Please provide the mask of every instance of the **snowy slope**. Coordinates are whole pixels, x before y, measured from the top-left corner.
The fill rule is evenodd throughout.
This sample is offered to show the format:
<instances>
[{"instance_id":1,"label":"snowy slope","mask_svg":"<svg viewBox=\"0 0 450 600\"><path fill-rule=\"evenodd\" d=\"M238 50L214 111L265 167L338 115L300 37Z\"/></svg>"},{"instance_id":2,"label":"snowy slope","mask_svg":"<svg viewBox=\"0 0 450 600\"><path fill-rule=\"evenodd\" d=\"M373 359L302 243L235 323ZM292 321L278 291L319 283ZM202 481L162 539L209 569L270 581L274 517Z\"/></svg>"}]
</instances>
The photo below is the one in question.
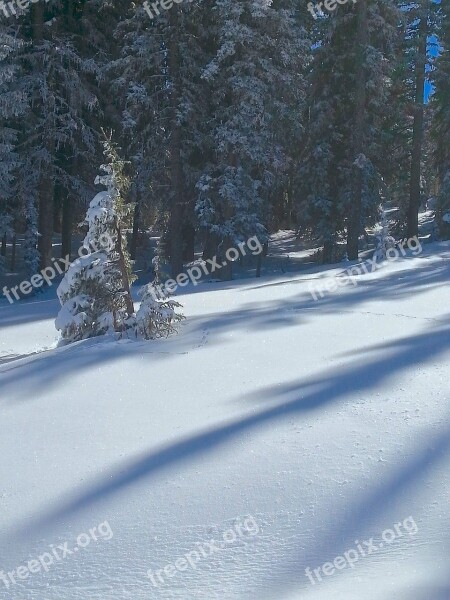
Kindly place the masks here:
<instances>
[{"instance_id":1,"label":"snowy slope","mask_svg":"<svg viewBox=\"0 0 450 600\"><path fill-rule=\"evenodd\" d=\"M357 285L345 286L315 302L308 286L331 277L343 269L313 269L294 275L221 284L203 284L180 295L187 320L177 337L157 342L109 342L93 340L4 363L0 368L2 435L0 441L0 570L10 572L64 543L73 550L78 535L107 520L114 536L99 540L42 570L7 586L0 580L0 598L23 600L259 599L322 600L450 600L450 431L448 366L450 357L450 243L427 245L423 254L392 263L377 272L357 277ZM56 300L0 307L2 360L55 346ZM222 540L226 529L241 530L234 541L182 569L155 586L145 573L161 569L213 540ZM332 561L372 537L377 550L312 585L304 572ZM382 541L382 533L411 517L418 528L414 534L404 531L389 544ZM257 527L242 534L242 523L256 523Z\"/></svg>"}]
</instances>

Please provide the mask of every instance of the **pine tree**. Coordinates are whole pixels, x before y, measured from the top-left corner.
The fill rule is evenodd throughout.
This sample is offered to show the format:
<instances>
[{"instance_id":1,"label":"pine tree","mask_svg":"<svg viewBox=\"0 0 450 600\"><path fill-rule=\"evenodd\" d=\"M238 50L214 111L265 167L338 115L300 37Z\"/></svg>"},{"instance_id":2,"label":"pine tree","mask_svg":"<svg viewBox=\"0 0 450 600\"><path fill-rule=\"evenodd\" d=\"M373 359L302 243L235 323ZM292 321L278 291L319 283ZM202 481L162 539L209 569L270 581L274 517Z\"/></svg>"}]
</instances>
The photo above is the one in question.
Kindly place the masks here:
<instances>
[{"instance_id":1,"label":"pine tree","mask_svg":"<svg viewBox=\"0 0 450 600\"><path fill-rule=\"evenodd\" d=\"M395 54L396 29L399 17L393 2L389 0L373 0L338 7L331 17L324 18L317 26L319 34L311 72L311 90L308 109L308 141L300 167L298 182L304 199L300 206L300 214L308 219L323 246L322 261L329 262L341 259L337 247L347 233L347 251L349 260L358 257L358 241L361 230L368 220L376 217L376 208L380 201L379 180L385 158L381 151L382 143L381 135L386 103L391 85L392 58Z\"/></svg>"},{"instance_id":2,"label":"pine tree","mask_svg":"<svg viewBox=\"0 0 450 600\"><path fill-rule=\"evenodd\" d=\"M204 70L203 78L208 85L211 103L210 112L209 152L210 160L198 182L198 198L196 210L200 225L209 237L208 255L217 254L221 261L227 248L256 234L262 243L266 240L271 194L277 187L277 178L287 177L291 167L293 146L299 139L299 127L295 117L302 109L302 102L306 91L303 74L309 53L309 41L305 31L298 23L293 4L289 2L275 2L273 6L264 0L251 3L233 0L217 0L215 10L218 46L214 57ZM231 278L231 267L225 274Z\"/></svg>"},{"instance_id":3,"label":"pine tree","mask_svg":"<svg viewBox=\"0 0 450 600\"><path fill-rule=\"evenodd\" d=\"M124 222L130 210L124 204L123 195L127 186L127 180L124 174L124 162L120 160L114 147L109 140L105 142L104 152L109 162L101 167L105 174L96 178L96 183L105 185L108 190L98 193L90 203L85 222L88 229L83 245L88 253L73 261L57 291L62 307L56 321L56 326L66 341L74 341L111 332L125 332L134 313L134 305L131 297L130 286L133 280L130 261L126 246Z\"/></svg>"},{"instance_id":4,"label":"pine tree","mask_svg":"<svg viewBox=\"0 0 450 600\"><path fill-rule=\"evenodd\" d=\"M24 162L20 201L25 207L33 200L38 214L39 246L41 269L49 264L52 254L52 237L57 196L87 199L92 187L89 181L98 151L98 136L92 125L92 113L99 104L92 83L98 73L97 61L80 55L81 35L77 13L82 3L75 0L62 5L38 3L31 5L21 24L22 33L29 41L21 53L22 74L17 84L22 93L28 96L31 109L21 128L21 152Z\"/></svg>"},{"instance_id":5,"label":"pine tree","mask_svg":"<svg viewBox=\"0 0 450 600\"><path fill-rule=\"evenodd\" d=\"M374 256L375 260L379 262L386 259L387 253L389 250L395 247L395 240L390 233L390 223L385 209L383 205L379 205L380 222L375 226L374 231L377 241L377 245Z\"/></svg>"},{"instance_id":6,"label":"pine tree","mask_svg":"<svg viewBox=\"0 0 450 600\"><path fill-rule=\"evenodd\" d=\"M203 54L205 35L202 23L207 17L207 10L195 4L184 4L174 7L167 13L162 13L151 20L142 6L132 12L118 25L116 34L121 44L121 56L110 65L110 75L115 96L120 96L123 108L122 119L124 145L134 168L133 192L138 204L137 218L147 209L153 209L157 214L158 225L164 227L163 235L166 257L170 259L173 276L182 270L184 256L193 254L193 238L186 239L186 231L193 229L193 202L199 166L195 163L201 158L199 125L204 122L204 87L200 81L201 70L206 61ZM185 250L188 240L191 245L190 251Z\"/></svg>"},{"instance_id":7,"label":"pine tree","mask_svg":"<svg viewBox=\"0 0 450 600\"><path fill-rule=\"evenodd\" d=\"M18 121L26 112L28 107L26 94L17 87L16 81L20 74L20 64L18 58L19 53L23 46L23 42L15 36L12 28L6 25L0 24L0 241L13 234L14 224L20 217L20 207L15 200L18 191L17 178L17 173L23 163L22 159L17 151L17 142L19 133L18 126Z\"/></svg>"},{"instance_id":8,"label":"pine tree","mask_svg":"<svg viewBox=\"0 0 450 600\"><path fill-rule=\"evenodd\" d=\"M431 10L432 4L431 0L418 0L417 3L408 3L407 12L409 21L406 34L407 36L410 64L414 74L414 84L412 110L413 114L411 156L409 200L407 211L407 237L412 238L418 235L418 215L421 202L421 187L424 140L425 105L425 88L427 56L427 41L432 32L431 25Z\"/></svg>"},{"instance_id":9,"label":"pine tree","mask_svg":"<svg viewBox=\"0 0 450 600\"><path fill-rule=\"evenodd\" d=\"M181 314L176 312L176 309L182 305L176 301L166 298L158 298L153 284L147 284L140 289L139 294L141 303L136 315L134 328L136 337L141 337L145 339L152 339L166 337L177 332L177 324L185 317Z\"/></svg>"},{"instance_id":10,"label":"pine tree","mask_svg":"<svg viewBox=\"0 0 450 600\"><path fill-rule=\"evenodd\" d=\"M441 53L437 61L434 79L435 90L431 102L433 109L433 125L432 129L434 150L434 163L437 169L440 186L436 216L441 235L450 238L450 84L450 0L443 0L440 9L440 23L438 37L441 47Z\"/></svg>"},{"instance_id":11,"label":"pine tree","mask_svg":"<svg viewBox=\"0 0 450 600\"><path fill-rule=\"evenodd\" d=\"M174 310L181 304L167 298L157 299L151 284L140 289L141 305L136 315L130 287L135 278L132 273L132 266L127 247L125 228L133 206L125 203L124 196L128 186L128 180L124 173L125 163L119 157L111 140L106 140L104 152L108 162L101 167L105 174L96 178L96 183L106 186L107 190L97 194L90 204L85 220L88 230L82 247L87 251L71 264L57 291L61 306L55 324L65 342L71 342L108 333L150 339L169 335L176 330L176 325L183 317Z\"/></svg>"}]
</instances>

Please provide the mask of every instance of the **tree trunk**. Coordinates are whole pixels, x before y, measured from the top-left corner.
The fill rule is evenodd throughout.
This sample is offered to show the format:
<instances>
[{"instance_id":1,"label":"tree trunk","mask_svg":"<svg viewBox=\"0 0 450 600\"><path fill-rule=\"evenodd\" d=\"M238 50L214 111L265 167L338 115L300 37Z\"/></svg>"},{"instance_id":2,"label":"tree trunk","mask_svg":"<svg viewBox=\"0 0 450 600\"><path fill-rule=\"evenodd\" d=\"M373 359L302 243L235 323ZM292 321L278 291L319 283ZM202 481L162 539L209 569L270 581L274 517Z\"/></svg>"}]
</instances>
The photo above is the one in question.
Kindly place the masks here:
<instances>
[{"instance_id":1,"label":"tree trunk","mask_svg":"<svg viewBox=\"0 0 450 600\"><path fill-rule=\"evenodd\" d=\"M226 253L228 249L233 247L233 244L231 238L225 237L220 247L217 258L217 262L222 265L221 269L218 272L218 278L222 281L231 281L233 277L233 262L226 257Z\"/></svg>"},{"instance_id":2,"label":"tree trunk","mask_svg":"<svg viewBox=\"0 0 450 600\"><path fill-rule=\"evenodd\" d=\"M42 175L41 182L39 186L39 214L38 227L39 231L38 248L40 255L40 268L41 270L51 265L52 251L53 219L53 182L51 178Z\"/></svg>"},{"instance_id":3,"label":"tree trunk","mask_svg":"<svg viewBox=\"0 0 450 600\"><path fill-rule=\"evenodd\" d=\"M123 288L125 292L125 302L126 308L128 315L132 315L134 312L134 305L131 294L130 285L125 257L122 242L122 232L116 218L115 227L117 238L116 251L118 252L119 258L119 267L122 277L123 284Z\"/></svg>"},{"instance_id":4,"label":"tree trunk","mask_svg":"<svg viewBox=\"0 0 450 600\"><path fill-rule=\"evenodd\" d=\"M140 211L139 192L136 192L136 198L134 210L133 219L132 233L130 245L130 256L133 261L136 260L139 230L140 220Z\"/></svg>"},{"instance_id":5,"label":"tree trunk","mask_svg":"<svg viewBox=\"0 0 450 600\"><path fill-rule=\"evenodd\" d=\"M53 231L57 233L62 233L62 211L63 203L64 191L60 184L56 184L54 187L53 217Z\"/></svg>"},{"instance_id":6,"label":"tree trunk","mask_svg":"<svg viewBox=\"0 0 450 600\"><path fill-rule=\"evenodd\" d=\"M62 236L61 257L65 258L67 256L71 257L72 235L72 220L73 218L72 203L70 199L66 193L62 201L62 221L61 232Z\"/></svg>"},{"instance_id":7,"label":"tree trunk","mask_svg":"<svg viewBox=\"0 0 450 600\"><path fill-rule=\"evenodd\" d=\"M409 239L418 235L418 216L420 205L420 192L421 166L424 131L424 92L427 39L428 23L427 22L428 14L422 14L419 26L419 32L417 54L415 65L415 78L416 82L414 110L413 135L411 161L410 184L410 192L407 216L407 236Z\"/></svg>"},{"instance_id":8,"label":"tree trunk","mask_svg":"<svg viewBox=\"0 0 450 600\"><path fill-rule=\"evenodd\" d=\"M261 253L257 255L257 260L256 273L255 275L258 279L261 275L262 257L262 253Z\"/></svg>"},{"instance_id":9,"label":"tree trunk","mask_svg":"<svg viewBox=\"0 0 450 600\"><path fill-rule=\"evenodd\" d=\"M179 15L177 9L170 11L171 34L169 48L169 75L172 84L171 97L171 142L170 146L171 164L172 201L170 219L170 245L171 273L173 278L183 271L183 253L182 222L184 199L184 181L181 151L181 127L178 120L178 109L180 101L181 91L179 40Z\"/></svg>"},{"instance_id":10,"label":"tree trunk","mask_svg":"<svg viewBox=\"0 0 450 600\"><path fill-rule=\"evenodd\" d=\"M15 232L13 235L12 243L12 247L11 260L10 267L11 271L14 271L16 266L16 242L17 240Z\"/></svg>"},{"instance_id":11,"label":"tree trunk","mask_svg":"<svg viewBox=\"0 0 450 600\"><path fill-rule=\"evenodd\" d=\"M192 215L187 213L182 231L183 239L183 258L185 262L192 262L195 258L195 229L192 223ZM189 213L193 212L189 206Z\"/></svg>"},{"instance_id":12,"label":"tree trunk","mask_svg":"<svg viewBox=\"0 0 450 600\"><path fill-rule=\"evenodd\" d=\"M39 233L38 244L38 248L40 255L40 268L41 270L51 265L52 251L53 221L53 192L54 188L52 180L44 175L41 175L41 181L39 185L39 206L38 227Z\"/></svg>"},{"instance_id":13,"label":"tree trunk","mask_svg":"<svg viewBox=\"0 0 450 600\"><path fill-rule=\"evenodd\" d=\"M355 161L359 155L363 153L364 147L365 114L366 106L366 73L365 68L366 48L368 44L367 0L358 0L357 11L357 33L356 46L357 58L356 81L355 122L353 144L353 152ZM356 260L358 257L358 243L361 224L363 182L363 172L360 167L354 166L355 178L352 199L348 221L347 236L347 252L349 260Z\"/></svg>"},{"instance_id":14,"label":"tree trunk","mask_svg":"<svg viewBox=\"0 0 450 600\"><path fill-rule=\"evenodd\" d=\"M53 218L54 220L53 208L54 182L47 164L41 164L41 175L38 187L39 206L38 227L39 234L38 243L38 250L40 254L40 269L44 269L51 264L52 250ZM43 24L44 16L43 12L44 8L42 3L32 5L32 15L33 31L32 35L33 43L38 45L42 43L43 37ZM51 146L53 141L49 141L47 149L51 157L53 155Z\"/></svg>"},{"instance_id":15,"label":"tree trunk","mask_svg":"<svg viewBox=\"0 0 450 600\"><path fill-rule=\"evenodd\" d=\"M334 243L330 240L325 240L323 245L322 262L324 264L329 264L333 262L333 257Z\"/></svg>"},{"instance_id":16,"label":"tree trunk","mask_svg":"<svg viewBox=\"0 0 450 600\"><path fill-rule=\"evenodd\" d=\"M206 238L202 255L202 259L205 261L212 258L217 255L218 242L216 236L209 232L206 234Z\"/></svg>"}]
</instances>

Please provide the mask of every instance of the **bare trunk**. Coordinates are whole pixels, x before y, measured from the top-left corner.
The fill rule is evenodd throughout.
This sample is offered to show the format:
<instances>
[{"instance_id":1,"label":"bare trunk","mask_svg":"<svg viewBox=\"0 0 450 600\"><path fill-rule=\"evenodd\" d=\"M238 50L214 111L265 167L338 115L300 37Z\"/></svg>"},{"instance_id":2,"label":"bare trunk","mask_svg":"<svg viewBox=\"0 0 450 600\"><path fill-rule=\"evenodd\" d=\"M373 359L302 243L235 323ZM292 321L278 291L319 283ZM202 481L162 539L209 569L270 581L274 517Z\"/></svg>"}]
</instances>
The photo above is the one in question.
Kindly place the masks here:
<instances>
[{"instance_id":1,"label":"bare trunk","mask_svg":"<svg viewBox=\"0 0 450 600\"><path fill-rule=\"evenodd\" d=\"M62 207L63 203L64 191L60 184L56 184L54 187L53 215L53 231L57 233L62 233Z\"/></svg>"},{"instance_id":2,"label":"bare trunk","mask_svg":"<svg viewBox=\"0 0 450 600\"><path fill-rule=\"evenodd\" d=\"M322 262L324 264L328 264L333 262L333 256L334 244L331 240L326 240L323 245Z\"/></svg>"},{"instance_id":3,"label":"bare trunk","mask_svg":"<svg viewBox=\"0 0 450 600\"><path fill-rule=\"evenodd\" d=\"M364 151L365 110L366 100L366 80L365 63L366 49L368 42L367 11L367 7L366 0L359 0L357 8L357 56L356 91L355 122L353 144L355 160ZM354 166L355 176L352 203L348 220L347 239L347 252L349 260L356 260L358 257L358 247L359 235L361 224L363 181L363 173L361 168Z\"/></svg>"},{"instance_id":4,"label":"bare trunk","mask_svg":"<svg viewBox=\"0 0 450 600\"><path fill-rule=\"evenodd\" d=\"M73 217L72 212L72 203L66 194L63 199L62 204L62 221L61 232L62 236L61 257L71 256L72 234L72 221Z\"/></svg>"},{"instance_id":5,"label":"bare trunk","mask_svg":"<svg viewBox=\"0 0 450 600\"><path fill-rule=\"evenodd\" d=\"M202 259L205 261L212 258L217 255L217 250L218 244L216 236L208 232L206 238L202 255Z\"/></svg>"},{"instance_id":6,"label":"bare trunk","mask_svg":"<svg viewBox=\"0 0 450 600\"><path fill-rule=\"evenodd\" d=\"M418 52L415 67L415 72L416 84L414 110L413 135L411 161L410 186L410 193L407 217L407 237L411 238L418 235L418 216L420 205L420 191L421 169L422 152L424 133L424 94L427 32L428 28L426 15L422 15L419 27Z\"/></svg>"},{"instance_id":7,"label":"bare trunk","mask_svg":"<svg viewBox=\"0 0 450 600\"><path fill-rule=\"evenodd\" d=\"M54 203L53 199L54 191L54 184L53 179L46 164L41 164L41 176L38 189L39 199L39 204L38 229L39 233L38 244L38 250L40 254L40 269L44 269L51 264L52 252L52 245L53 223L54 216L53 211ZM43 37L43 21L44 17L43 13L44 7L42 3L33 4L32 11L33 32L32 36L34 45L42 43ZM48 151L52 156L52 140L48 142Z\"/></svg>"},{"instance_id":8,"label":"bare trunk","mask_svg":"<svg viewBox=\"0 0 450 600\"><path fill-rule=\"evenodd\" d=\"M122 241L122 232L116 218L115 227L117 237L116 250L119 255L119 267L122 277L123 284L123 288L125 292L125 302L126 308L128 315L132 315L134 312L134 306L131 294L128 272L126 263Z\"/></svg>"},{"instance_id":9,"label":"bare trunk","mask_svg":"<svg viewBox=\"0 0 450 600\"><path fill-rule=\"evenodd\" d=\"M261 252L260 254L257 255L257 262L256 273L255 275L258 279L261 275L262 257L262 256Z\"/></svg>"},{"instance_id":10,"label":"bare trunk","mask_svg":"<svg viewBox=\"0 0 450 600\"><path fill-rule=\"evenodd\" d=\"M40 255L40 268L41 270L51 265L52 251L53 219L53 182L51 178L43 175L41 181L39 188L39 212L38 229L39 231L38 248Z\"/></svg>"},{"instance_id":11,"label":"bare trunk","mask_svg":"<svg viewBox=\"0 0 450 600\"><path fill-rule=\"evenodd\" d=\"M178 110L181 92L179 42L179 15L177 10L170 11L171 34L169 49L169 74L172 82L171 99L171 170L172 192L172 202L170 220L170 252L172 277L176 277L183 270L183 254L182 221L184 198L184 182L181 152L181 127L178 121Z\"/></svg>"},{"instance_id":12,"label":"bare trunk","mask_svg":"<svg viewBox=\"0 0 450 600\"><path fill-rule=\"evenodd\" d=\"M185 204L185 212L184 223L182 231L183 239L183 260L186 262L192 262L195 257L195 229L193 224L195 219L194 208L194 203L195 202L191 201Z\"/></svg>"},{"instance_id":13,"label":"bare trunk","mask_svg":"<svg viewBox=\"0 0 450 600\"><path fill-rule=\"evenodd\" d=\"M130 246L130 256L132 260L136 260L139 230L140 218L140 208L138 192L137 191L137 196L134 209L133 220L132 234Z\"/></svg>"},{"instance_id":14,"label":"bare trunk","mask_svg":"<svg viewBox=\"0 0 450 600\"><path fill-rule=\"evenodd\" d=\"M13 235L12 244L11 262L10 267L11 271L14 271L16 266L16 240L17 242L16 234Z\"/></svg>"}]
</instances>

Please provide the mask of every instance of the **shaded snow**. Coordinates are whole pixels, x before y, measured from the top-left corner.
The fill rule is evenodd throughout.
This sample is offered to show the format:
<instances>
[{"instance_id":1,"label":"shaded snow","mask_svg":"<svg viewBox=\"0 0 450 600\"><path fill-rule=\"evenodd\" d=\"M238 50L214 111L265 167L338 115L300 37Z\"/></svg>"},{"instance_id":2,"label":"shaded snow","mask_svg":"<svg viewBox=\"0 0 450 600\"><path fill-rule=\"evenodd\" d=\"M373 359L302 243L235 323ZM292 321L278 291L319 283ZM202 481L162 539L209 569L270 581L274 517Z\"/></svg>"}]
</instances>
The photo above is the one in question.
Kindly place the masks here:
<instances>
[{"instance_id":1,"label":"shaded snow","mask_svg":"<svg viewBox=\"0 0 450 600\"><path fill-rule=\"evenodd\" d=\"M6 590L0 579L0 596L17 600L223 599L228 600L446 600L450 597L449 546L450 427L449 414L450 305L449 301L450 243L426 245L422 254L389 264L314 303L308 290L312 280L322 281L342 271L342 264L332 269L311 269L300 274L186 288L180 297L187 320L177 337L151 342L89 340L0 366L2 436L0 440L0 569L10 571L48 550L49 544L73 544L77 536L107 519L115 537L101 541ZM24 355L53 343L57 301L0 307L1 352ZM156 588L146 576L147 569L159 570L249 515L259 524L259 535L245 537ZM307 566L313 569L355 547L355 540L380 539L382 531L412 515L417 525L417 535L406 535L313 586L303 572Z\"/></svg>"}]
</instances>

